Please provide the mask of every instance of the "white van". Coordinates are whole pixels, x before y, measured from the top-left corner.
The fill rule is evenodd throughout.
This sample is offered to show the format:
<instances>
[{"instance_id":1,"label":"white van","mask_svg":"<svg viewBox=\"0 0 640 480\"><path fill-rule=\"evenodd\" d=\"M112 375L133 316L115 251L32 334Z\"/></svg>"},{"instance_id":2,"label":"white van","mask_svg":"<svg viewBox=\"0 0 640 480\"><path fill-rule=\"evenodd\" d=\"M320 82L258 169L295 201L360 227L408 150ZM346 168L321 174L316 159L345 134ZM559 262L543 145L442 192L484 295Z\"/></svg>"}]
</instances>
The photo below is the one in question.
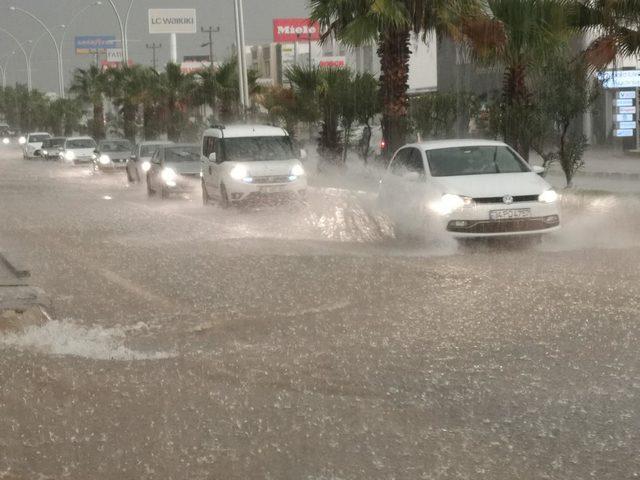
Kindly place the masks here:
<instances>
[{"instance_id":1,"label":"white van","mask_svg":"<svg viewBox=\"0 0 640 480\"><path fill-rule=\"evenodd\" d=\"M294 152L290 137L284 129L272 126L256 125L234 125L230 126L214 126L204 132L202 143L201 169L203 204L215 199L225 208L231 204L258 197L277 195L304 196L307 186L307 178L300 159L306 156L304 151Z\"/></svg>"}]
</instances>

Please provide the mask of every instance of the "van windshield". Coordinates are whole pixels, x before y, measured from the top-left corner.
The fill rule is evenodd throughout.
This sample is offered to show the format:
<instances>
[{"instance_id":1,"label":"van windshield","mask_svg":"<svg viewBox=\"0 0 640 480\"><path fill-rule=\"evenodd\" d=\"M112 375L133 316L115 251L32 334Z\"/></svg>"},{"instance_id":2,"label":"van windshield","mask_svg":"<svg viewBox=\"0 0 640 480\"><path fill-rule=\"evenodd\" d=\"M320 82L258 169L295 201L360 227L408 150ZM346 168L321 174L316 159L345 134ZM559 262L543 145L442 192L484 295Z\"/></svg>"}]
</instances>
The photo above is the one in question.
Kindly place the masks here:
<instances>
[{"instance_id":1,"label":"van windshield","mask_svg":"<svg viewBox=\"0 0 640 480\"><path fill-rule=\"evenodd\" d=\"M95 148L97 143L92 139L76 139L72 140L67 140L66 148L70 149Z\"/></svg>"},{"instance_id":2,"label":"van windshield","mask_svg":"<svg viewBox=\"0 0 640 480\"><path fill-rule=\"evenodd\" d=\"M230 161L261 161L288 160L295 158L289 136L269 136L265 137L250 137L224 138L225 160Z\"/></svg>"}]
</instances>

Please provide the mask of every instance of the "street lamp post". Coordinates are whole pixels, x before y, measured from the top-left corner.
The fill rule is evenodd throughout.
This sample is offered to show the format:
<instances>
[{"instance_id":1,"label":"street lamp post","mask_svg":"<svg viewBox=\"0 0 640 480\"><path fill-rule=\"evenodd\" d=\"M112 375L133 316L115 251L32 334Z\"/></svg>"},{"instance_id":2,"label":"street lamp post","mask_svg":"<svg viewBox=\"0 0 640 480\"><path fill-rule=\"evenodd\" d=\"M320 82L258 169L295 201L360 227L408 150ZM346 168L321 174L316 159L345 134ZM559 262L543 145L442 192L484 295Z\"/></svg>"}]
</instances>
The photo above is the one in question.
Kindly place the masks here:
<instances>
[{"instance_id":1,"label":"street lamp post","mask_svg":"<svg viewBox=\"0 0 640 480\"><path fill-rule=\"evenodd\" d=\"M81 16L85 11L92 7L97 6L101 6L103 1L96 1L87 5L76 13L66 25L60 25L64 30L60 42L59 54L60 56L59 61L62 68L64 66L63 59L63 54L65 38L70 26L75 22L77 18Z\"/></svg>"},{"instance_id":2,"label":"street lamp post","mask_svg":"<svg viewBox=\"0 0 640 480\"><path fill-rule=\"evenodd\" d=\"M2 71L2 86L3 90L6 89L6 76L8 65L9 62L14 55L15 55L16 51L13 51L11 54L6 56L6 60L5 61L0 67Z\"/></svg>"},{"instance_id":3,"label":"street lamp post","mask_svg":"<svg viewBox=\"0 0 640 480\"><path fill-rule=\"evenodd\" d=\"M59 45L51 31L42 20L29 11L13 6L9 6L10 10L20 12L28 16L40 24L46 32L47 32L53 43L56 51L57 56L58 72L59 90L59 94L61 98L65 98L64 85L64 81L61 62L60 61L60 49Z\"/></svg>"},{"instance_id":4,"label":"street lamp post","mask_svg":"<svg viewBox=\"0 0 640 480\"><path fill-rule=\"evenodd\" d=\"M128 46L127 29L128 23L134 0L130 0L125 19L124 23L113 0L108 0L116 16L118 23L120 31L121 37L121 45L123 56L123 64L127 65L129 56L128 55Z\"/></svg>"},{"instance_id":5,"label":"street lamp post","mask_svg":"<svg viewBox=\"0 0 640 480\"><path fill-rule=\"evenodd\" d=\"M248 84L248 78L246 60L246 54L244 28L243 4L242 0L234 0L235 13L236 31L238 55L238 63L241 104L246 111L250 106L250 98Z\"/></svg>"},{"instance_id":6,"label":"street lamp post","mask_svg":"<svg viewBox=\"0 0 640 480\"><path fill-rule=\"evenodd\" d=\"M30 92L32 88L31 66L30 64L29 57L24 47L16 37L9 31L1 27L0 26L0 30L6 34L11 37L18 46L24 56L26 65L27 73L27 87Z\"/></svg>"}]
</instances>

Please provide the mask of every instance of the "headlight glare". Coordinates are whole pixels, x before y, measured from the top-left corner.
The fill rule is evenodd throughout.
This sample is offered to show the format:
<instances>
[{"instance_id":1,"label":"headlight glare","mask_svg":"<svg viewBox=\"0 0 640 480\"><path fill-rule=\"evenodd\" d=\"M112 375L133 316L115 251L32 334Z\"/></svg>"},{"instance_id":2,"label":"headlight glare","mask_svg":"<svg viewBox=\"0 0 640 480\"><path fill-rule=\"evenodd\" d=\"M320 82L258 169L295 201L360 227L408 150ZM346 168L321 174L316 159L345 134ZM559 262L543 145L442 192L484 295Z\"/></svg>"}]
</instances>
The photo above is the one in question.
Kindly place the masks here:
<instances>
[{"instance_id":1,"label":"headlight glare","mask_svg":"<svg viewBox=\"0 0 640 480\"><path fill-rule=\"evenodd\" d=\"M455 211L459 210L466 206L470 206L473 205L473 199L469 197L451 194L444 194L439 201L435 202L432 206L433 210L434 210L441 215L448 215Z\"/></svg>"},{"instance_id":2,"label":"headlight glare","mask_svg":"<svg viewBox=\"0 0 640 480\"><path fill-rule=\"evenodd\" d=\"M161 177L164 182L169 185L174 184L175 186L175 182L178 176L174 169L173 169L169 167L165 167L162 171L161 173Z\"/></svg>"},{"instance_id":3,"label":"headlight glare","mask_svg":"<svg viewBox=\"0 0 640 480\"><path fill-rule=\"evenodd\" d=\"M148 161L143 161L141 165L141 168L145 173L149 171L151 167L151 163Z\"/></svg>"},{"instance_id":4,"label":"headlight glare","mask_svg":"<svg viewBox=\"0 0 640 480\"><path fill-rule=\"evenodd\" d=\"M66 151L64 154L64 156L65 160L70 161L76 160L75 159L76 157L74 152L72 151Z\"/></svg>"},{"instance_id":5,"label":"headlight glare","mask_svg":"<svg viewBox=\"0 0 640 480\"><path fill-rule=\"evenodd\" d=\"M237 165L230 170L230 175L232 179L240 181L241 180L249 176L248 171L246 167L242 165Z\"/></svg>"},{"instance_id":6,"label":"headlight glare","mask_svg":"<svg viewBox=\"0 0 640 480\"><path fill-rule=\"evenodd\" d=\"M290 174L297 177L301 176L305 174L305 171L302 165L298 164L296 164L291 170Z\"/></svg>"},{"instance_id":7,"label":"headlight glare","mask_svg":"<svg viewBox=\"0 0 640 480\"><path fill-rule=\"evenodd\" d=\"M2 139L3 143L3 144L8 145L10 143L10 139L6 137Z\"/></svg>"},{"instance_id":8,"label":"headlight glare","mask_svg":"<svg viewBox=\"0 0 640 480\"><path fill-rule=\"evenodd\" d=\"M540 202L547 203L553 203L557 201L559 196L555 190L551 189L549 189L539 195L538 199Z\"/></svg>"},{"instance_id":9,"label":"headlight glare","mask_svg":"<svg viewBox=\"0 0 640 480\"><path fill-rule=\"evenodd\" d=\"M22 145L26 144L26 137L22 136L19 139L19 144Z\"/></svg>"},{"instance_id":10,"label":"headlight glare","mask_svg":"<svg viewBox=\"0 0 640 480\"><path fill-rule=\"evenodd\" d=\"M104 154L98 158L98 160L102 165L106 165L110 163L111 161L110 157L108 155Z\"/></svg>"}]
</instances>

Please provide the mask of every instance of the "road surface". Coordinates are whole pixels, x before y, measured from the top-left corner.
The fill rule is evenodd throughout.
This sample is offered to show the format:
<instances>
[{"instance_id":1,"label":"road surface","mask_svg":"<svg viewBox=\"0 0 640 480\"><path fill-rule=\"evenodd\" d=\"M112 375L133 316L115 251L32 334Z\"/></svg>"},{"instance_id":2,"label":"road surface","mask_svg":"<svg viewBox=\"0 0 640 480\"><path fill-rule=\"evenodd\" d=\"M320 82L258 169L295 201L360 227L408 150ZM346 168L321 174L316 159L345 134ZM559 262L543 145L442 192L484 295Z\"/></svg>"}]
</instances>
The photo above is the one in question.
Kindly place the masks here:
<instances>
[{"instance_id":1,"label":"road surface","mask_svg":"<svg viewBox=\"0 0 640 480\"><path fill-rule=\"evenodd\" d=\"M31 283L45 290L54 302L54 321L29 320L0 328L0 479L481 479L620 479L640 476L640 268L640 202L634 197L580 197L564 199L564 229L537 246L481 244L464 250L449 242L397 242L368 195L318 187L305 204L226 210L202 206L199 194L171 200L147 199L143 186L127 186L123 175L92 175L88 169L21 159L16 150L0 150L0 247L32 270Z\"/></svg>"}]
</instances>

